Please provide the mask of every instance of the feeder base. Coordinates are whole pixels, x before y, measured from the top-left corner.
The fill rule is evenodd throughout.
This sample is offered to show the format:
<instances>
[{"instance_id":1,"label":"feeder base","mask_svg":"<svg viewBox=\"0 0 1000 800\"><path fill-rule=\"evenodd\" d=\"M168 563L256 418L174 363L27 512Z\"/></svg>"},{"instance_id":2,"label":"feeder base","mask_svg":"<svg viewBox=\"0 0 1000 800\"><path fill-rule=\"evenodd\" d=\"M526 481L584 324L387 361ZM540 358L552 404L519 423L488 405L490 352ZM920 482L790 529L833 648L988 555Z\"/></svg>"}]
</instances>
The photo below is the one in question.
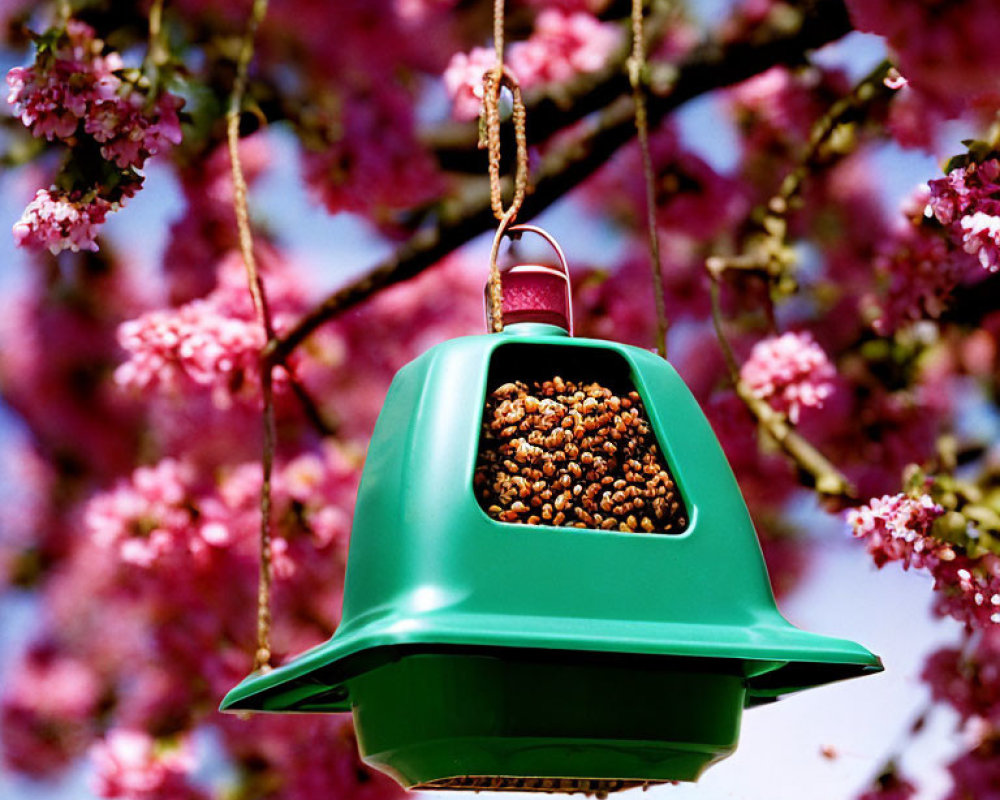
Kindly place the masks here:
<instances>
[{"instance_id":1,"label":"feeder base","mask_svg":"<svg viewBox=\"0 0 1000 800\"><path fill-rule=\"evenodd\" d=\"M465 789L605 793L649 783L696 780L707 767L732 753L736 746L745 693L744 678L728 663L698 658L703 670L677 668L677 661L658 667L655 659L623 655L590 660L580 653L547 653L512 649L494 654L410 654L349 681L360 753L365 762L411 789Z\"/></svg>"},{"instance_id":2,"label":"feeder base","mask_svg":"<svg viewBox=\"0 0 1000 800\"><path fill-rule=\"evenodd\" d=\"M663 783L659 781L634 781L587 779L522 778L505 776L464 776L435 781L410 787L414 790L440 791L445 790L470 791L504 791L562 793L568 794L579 793L601 797L613 792L640 787L645 788Z\"/></svg>"}]
</instances>

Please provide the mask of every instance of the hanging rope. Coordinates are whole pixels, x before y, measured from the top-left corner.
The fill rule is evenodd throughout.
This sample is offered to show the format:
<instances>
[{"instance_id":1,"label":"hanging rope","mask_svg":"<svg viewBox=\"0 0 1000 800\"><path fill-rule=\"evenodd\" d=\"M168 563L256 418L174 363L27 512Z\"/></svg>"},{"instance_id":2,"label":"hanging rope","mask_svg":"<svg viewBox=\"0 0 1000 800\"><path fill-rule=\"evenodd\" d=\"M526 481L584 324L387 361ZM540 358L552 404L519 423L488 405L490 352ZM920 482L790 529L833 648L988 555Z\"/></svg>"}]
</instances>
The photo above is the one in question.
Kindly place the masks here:
<instances>
[{"instance_id":1,"label":"hanging rope","mask_svg":"<svg viewBox=\"0 0 1000 800\"><path fill-rule=\"evenodd\" d=\"M227 138L233 182L233 203L239 236L239 245L254 306L264 330L266 341L274 340L275 334L263 283L257 268L247 201L247 187L239 153L239 120L248 79L248 67L253 54L255 36L267 9L267 0L254 0L238 57L236 75L227 113ZM276 436L271 364L261 359L261 386L264 411L262 467L260 550L258 577L257 644L254 660L254 670L270 671L270 627L271 623L270 598L272 577L271 484Z\"/></svg>"},{"instance_id":2,"label":"hanging rope","mask_svg":"<svg viewBox=\"0 0 1000 800\"><path fill-rule=\"evenodd\" d=\"M495 217L500 221L491 250L489 286L492 330L497 333L503 329L501 280L497 260L500 244L504 234L516 218L524 199L528 183L528 156L526 134L526 112L519 83L513 73L504 66L504 0L494 0L494 44L496 59L496 65L483 75L483 113L485 140L488 153L491 205ZM500 98L504 86L511 92L513 104L512 119L514 127L516 147L516 165L511 203L506 210L503 206L501 174ZM482 136L478 146L484 147Z\"/></svg>"},{"instance_id":3,"label":"hanging rope","mask_svg":"<svg viewBox=\"0 0 1000 800\"><path fill-rule=\"evenodd\" d=\"M667 336L669 325L665 307L662 279L662 269L655 215L656 206L655 187L655 176L649 144L648 118L644 83L646 67L643 28L643 15L642 0L632 0L631 12L632 34L632 53L627 63L634 104L635 123L641 153L645 183L646 217L649 241L651 273L657 319L657 349L660 357L667 358Z\"/></svg>"}]
</instances>

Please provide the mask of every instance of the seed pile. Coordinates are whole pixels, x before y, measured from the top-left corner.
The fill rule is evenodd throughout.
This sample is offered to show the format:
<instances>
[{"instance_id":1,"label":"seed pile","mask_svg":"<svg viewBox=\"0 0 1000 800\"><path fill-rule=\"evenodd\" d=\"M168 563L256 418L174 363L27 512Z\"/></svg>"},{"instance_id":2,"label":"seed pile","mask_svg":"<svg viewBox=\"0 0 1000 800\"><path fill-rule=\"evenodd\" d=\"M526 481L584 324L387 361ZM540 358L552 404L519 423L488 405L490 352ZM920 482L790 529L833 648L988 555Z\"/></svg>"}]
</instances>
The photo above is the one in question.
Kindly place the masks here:
<instances>
[{"instance_id":1,"label":"seed pile","mask_svg":"<svg viewBox=\"0 0 1000 800\"><path fill-rule=\"evenodd\" d=\"M418 790L445 790L450 789L468 791L506 791L564 793L580 793L604 799L609 793L642 786L644 788L662 783L661 781L638 781L611 779L584 779L489 776L459 776L431 781L411 788Z\"/></svg>"},{"instance_id":2,"label":"seed pile","mask_svg":"<svg viewBox=\"0 0 1000 800\"><path fill-rule=\"evenodd\" d=\"M579 384L558 377L529 386L521 381L503 384L487 397L473 487L482 506L492 518L505 522L636 532L681 533L687 525L685 508L656 444L639 395L634 391L620 397L599 383Z\"/></svg>"}]
</instances>

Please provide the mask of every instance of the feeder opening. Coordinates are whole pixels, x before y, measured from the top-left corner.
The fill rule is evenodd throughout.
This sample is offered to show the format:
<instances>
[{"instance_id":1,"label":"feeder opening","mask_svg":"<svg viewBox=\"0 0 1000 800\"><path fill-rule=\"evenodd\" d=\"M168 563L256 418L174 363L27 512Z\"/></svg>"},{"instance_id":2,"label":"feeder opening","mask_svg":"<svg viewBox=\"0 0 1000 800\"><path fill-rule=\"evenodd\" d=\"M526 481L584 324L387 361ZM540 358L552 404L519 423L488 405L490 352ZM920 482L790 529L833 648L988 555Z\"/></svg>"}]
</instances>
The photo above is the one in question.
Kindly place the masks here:
<instances>
[{"instance_id":1,"label":"feeder opening","mask_svg":"<svg viewBox=\"0 0 1000 800\"><path fill-rule=\"evenodd\" d=\"M600 348L511 344L498 347L491 358L473 487L479 504L489 516L501 522L635 533L683 534L690 516L658 442L643 400L635 388L628 363L614 352Z\"/></svg>"}]
</instances>

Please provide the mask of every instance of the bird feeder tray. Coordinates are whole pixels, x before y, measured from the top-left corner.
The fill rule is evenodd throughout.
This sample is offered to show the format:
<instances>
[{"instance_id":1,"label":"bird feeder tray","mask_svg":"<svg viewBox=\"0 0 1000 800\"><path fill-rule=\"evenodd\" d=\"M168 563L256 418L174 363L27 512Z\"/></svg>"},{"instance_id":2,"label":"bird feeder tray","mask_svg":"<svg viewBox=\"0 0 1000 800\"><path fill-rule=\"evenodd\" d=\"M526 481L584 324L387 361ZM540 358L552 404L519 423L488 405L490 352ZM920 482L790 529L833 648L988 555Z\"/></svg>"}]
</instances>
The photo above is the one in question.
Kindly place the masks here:
<instances>
[{"instance_id":1,"label":"bird feeder tray","mask_svg":"<svg viewBox=\"0 0 1000 800\"><path fill-rule=\"evenodd\" d=\"M735 478L701 409L670 363L647 351L613 342L574 338L560 325L528 321L507 326L502 333L458 338L436 346L399 371L392 383L369 447L355 512L340 626L331 639L272 671L254 673L226 695L223 711L353 712L362 759L408 788L573 791L600 793L668 780L692 780L736 747L742 710L809 687L882 670L879 659L857 643L797 630L778 613L756 535ZM682 499L685 525L670 535L504 522L491 517L475 495L474 476L481 454L484 407L490 394L507 382L549 380L555 376L600 384L618 394L638 393L658 450Z\"/></svg>"}]
</instances>

